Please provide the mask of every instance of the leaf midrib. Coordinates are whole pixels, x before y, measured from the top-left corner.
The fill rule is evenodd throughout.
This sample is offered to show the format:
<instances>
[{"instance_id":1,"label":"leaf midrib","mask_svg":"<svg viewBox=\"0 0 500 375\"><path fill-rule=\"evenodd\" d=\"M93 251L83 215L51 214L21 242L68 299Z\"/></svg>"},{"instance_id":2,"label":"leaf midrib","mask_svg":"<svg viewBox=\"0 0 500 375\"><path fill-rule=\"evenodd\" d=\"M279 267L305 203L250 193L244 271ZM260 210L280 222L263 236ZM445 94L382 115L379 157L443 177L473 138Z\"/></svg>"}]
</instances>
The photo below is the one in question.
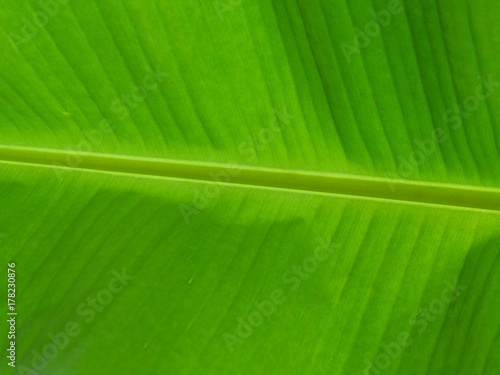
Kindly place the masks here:
<instances>
[{"instance_id":1,"label":"leaf midrib","mask_svg":"<svg viewBox=\"0 0 500 375\"><path fill-rule=\"evenodd\" d=\"M79 152L63 150L0 146L0 161L36 165L50 166L54 168L106 172L201 181L213 183L241 185L353 196L421 203L500 211L500 189L486 187L414 181L319 172L301 171L245 166L240 165L161 159Z\"/></svg>"}]
</instances>

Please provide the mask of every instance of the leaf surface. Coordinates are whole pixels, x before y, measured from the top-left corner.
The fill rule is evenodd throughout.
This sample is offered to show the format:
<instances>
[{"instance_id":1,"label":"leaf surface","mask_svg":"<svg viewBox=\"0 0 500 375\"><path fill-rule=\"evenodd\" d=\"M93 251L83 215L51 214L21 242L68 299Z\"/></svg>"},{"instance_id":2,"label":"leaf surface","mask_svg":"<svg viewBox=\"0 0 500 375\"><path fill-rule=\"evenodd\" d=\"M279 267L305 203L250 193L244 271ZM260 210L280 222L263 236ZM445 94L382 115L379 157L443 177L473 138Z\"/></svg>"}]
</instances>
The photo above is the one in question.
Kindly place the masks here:
<instances>
[{"instance_id":1,"label":"leaf surface","mask_svg":"<svg viewBox=\"0 0 500 375\"><path fill-rule=\"evenodd\" d=\"M500 3L493 1L328 1L324 0L196 1L30 1L7 1L0 12L0 131L0 258L3 267L16 262L16 369L5 366L7 374L495 374L500 371L500 278L500 165L499 161Z\"/></svg>"}]
</instances>

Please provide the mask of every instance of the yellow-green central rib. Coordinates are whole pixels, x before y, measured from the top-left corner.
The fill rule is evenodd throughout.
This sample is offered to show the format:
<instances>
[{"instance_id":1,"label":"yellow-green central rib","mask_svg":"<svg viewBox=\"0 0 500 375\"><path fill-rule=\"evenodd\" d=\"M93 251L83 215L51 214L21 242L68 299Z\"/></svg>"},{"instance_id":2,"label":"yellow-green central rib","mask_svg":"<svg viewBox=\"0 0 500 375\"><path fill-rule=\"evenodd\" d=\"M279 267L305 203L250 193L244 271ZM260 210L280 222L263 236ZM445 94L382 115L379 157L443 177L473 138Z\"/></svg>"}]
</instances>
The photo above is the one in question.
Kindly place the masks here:
<instances>
[{"instance_id":1,"label":"yellow-green central rib","mask_svg":"<svg viewBox=\"0 0 500 375\"><path fill-rule=\"evenodd\" d=\"M255 186L356 196L472 208L500 211L500 189L458 185L432 183L359 176L251 167L233 165L157 159L86 153L68 151L0 146L0 161L53 166L57 168L79 169L161 177L239 184Z\"/></svg>"}]
</instances>

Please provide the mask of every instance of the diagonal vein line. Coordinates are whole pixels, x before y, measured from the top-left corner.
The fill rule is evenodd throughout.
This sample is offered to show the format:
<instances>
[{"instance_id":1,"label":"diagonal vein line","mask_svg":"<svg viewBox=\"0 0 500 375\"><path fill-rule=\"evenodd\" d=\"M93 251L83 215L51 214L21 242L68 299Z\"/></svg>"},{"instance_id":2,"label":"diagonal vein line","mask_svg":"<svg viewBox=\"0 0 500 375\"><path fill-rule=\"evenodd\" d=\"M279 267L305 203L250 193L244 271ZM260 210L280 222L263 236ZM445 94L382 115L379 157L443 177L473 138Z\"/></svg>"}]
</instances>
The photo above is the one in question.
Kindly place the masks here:
<instances>
[{"instance_id":1,"label":"diagonal vein line","mask_svg":"<svg viewBox=\"0 0 500 375\"><path fill-rule=\"evenodd\" d=\"M355 196L411 202L500 211L500 188L460 185L402 180L365 176L347 175L319 172L253 167L238 165L136 157L58 150L0 146L0 162L10 162L37 165L45 165L63 169L78 170L87 170L104 172L203 181L215 183L246 185L265 188L271 188ZM67 160L70 155L78 159L78 165L68 166Z\"/></svg>"}]
</instances>

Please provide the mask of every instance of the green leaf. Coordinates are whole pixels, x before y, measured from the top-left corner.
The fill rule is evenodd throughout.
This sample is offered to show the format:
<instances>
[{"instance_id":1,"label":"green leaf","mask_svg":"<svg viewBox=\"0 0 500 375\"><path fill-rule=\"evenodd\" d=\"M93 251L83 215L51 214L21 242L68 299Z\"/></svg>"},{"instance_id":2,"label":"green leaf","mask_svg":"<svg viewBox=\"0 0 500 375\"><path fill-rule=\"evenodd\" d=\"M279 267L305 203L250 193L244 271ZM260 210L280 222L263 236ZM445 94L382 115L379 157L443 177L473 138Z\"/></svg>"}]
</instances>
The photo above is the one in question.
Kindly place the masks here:
<instances>
[{"instance_id":1,"label":"green leaf","mask_svg":"<svg viewBox=\"0 0 500 375\"><path fill-rule=\"evenodd\" d=\"M11 374L461 374L498 374L500 370L500 153L500 33L498 1L370 0L337 1L315 0L116 1L50 0L16 2L8 0L0 11L0 83L0 262L4 271L6 314L2 345L8 355L15 348L15 360L4 357L2 373Z\"/></svg>"}]
</instances>

